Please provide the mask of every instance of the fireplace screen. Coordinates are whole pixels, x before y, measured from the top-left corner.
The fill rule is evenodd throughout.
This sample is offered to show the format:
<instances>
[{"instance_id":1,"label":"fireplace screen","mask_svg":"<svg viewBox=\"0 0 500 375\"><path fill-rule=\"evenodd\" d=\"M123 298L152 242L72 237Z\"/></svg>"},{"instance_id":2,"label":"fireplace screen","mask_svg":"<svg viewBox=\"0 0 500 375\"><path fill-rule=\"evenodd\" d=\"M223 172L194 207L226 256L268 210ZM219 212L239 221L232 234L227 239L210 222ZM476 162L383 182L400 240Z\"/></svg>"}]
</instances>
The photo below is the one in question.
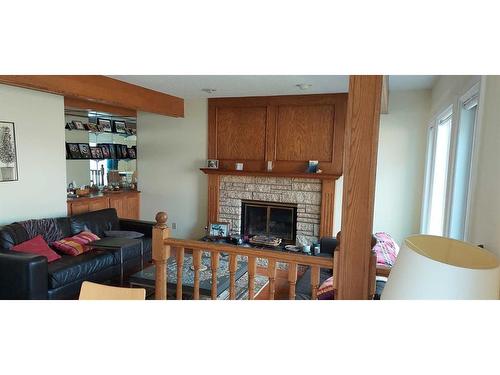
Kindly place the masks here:
<instances>
[{"instance_id":1,"label":"fireplace screen","mask_svg":"<svg viewBox=\"0 0 500 375\"><path fill-rule=\"evenodd\" d=\"M242 209L241 232L244 236L251 237L255 235L263 235L271 237L277 237L282 239L284 243L289 243L294 244L296 237L296 229L297 207L296 205L254 201L242 201Z\"/></svg>"}]
</instances>

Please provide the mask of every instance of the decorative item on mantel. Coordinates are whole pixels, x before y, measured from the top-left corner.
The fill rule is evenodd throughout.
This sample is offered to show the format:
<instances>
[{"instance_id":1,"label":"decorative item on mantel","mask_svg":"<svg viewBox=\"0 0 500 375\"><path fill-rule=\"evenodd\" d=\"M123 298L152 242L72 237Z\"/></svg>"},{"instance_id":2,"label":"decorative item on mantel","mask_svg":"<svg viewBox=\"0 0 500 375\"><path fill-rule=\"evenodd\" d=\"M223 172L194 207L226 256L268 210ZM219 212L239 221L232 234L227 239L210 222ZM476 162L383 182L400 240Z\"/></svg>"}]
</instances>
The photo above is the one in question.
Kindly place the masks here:
<instances>
[{"instance_id":1,"label":"decorative item on mantel","mask_svg":"<svg viewBox=\"0 0 500 375\"><path fill-rule=\"evenodd\" d=\"M214 159L208 159L207 162L207 168L212 169L218 169L219 167L219 161Z\"/></svg>"},{"instance_id":2,"label":"decorative item on mantel","mask_svg":"<svg viewBox=\"0 0 500 375\"><path fill-rule=\"evenodd\" d=\"M16 146L15 141L15 131L13 122L6 122L0 121L0 182L7 181L14 181L18 180Z\"/></svg>"}]
</instances>

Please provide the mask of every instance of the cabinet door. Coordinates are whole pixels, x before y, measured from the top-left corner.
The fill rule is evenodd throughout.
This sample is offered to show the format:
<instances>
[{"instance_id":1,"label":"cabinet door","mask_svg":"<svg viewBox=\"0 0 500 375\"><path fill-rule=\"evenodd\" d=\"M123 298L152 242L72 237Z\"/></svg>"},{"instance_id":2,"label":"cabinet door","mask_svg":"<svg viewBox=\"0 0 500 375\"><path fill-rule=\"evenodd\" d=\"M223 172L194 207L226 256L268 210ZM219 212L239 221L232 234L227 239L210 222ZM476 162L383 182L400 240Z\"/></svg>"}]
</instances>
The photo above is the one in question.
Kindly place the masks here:
<instances>
[{"instance_id":1,"label":"cabinet door","mask_svg":"<svg viewBox=\"0 0 500 375\"><path fill-rule=\"evenodd\" d=\"M126 218L126 204L124 197L120 195L121 196L114 197L110 197L109 202L110 209L111 208L115 208L117 212L117 216L120 218Z\"/></svg>"},{"instance_id":2,"label":"cabinet door","mask_svg":"<svg viewBox=\"0 0 500 375\"><path fill-rule=\"evenodd\" d=\"M87 202L74 202L70 203L71 206L70 215L75 215L77 214L89 212L89 203Z\"/></svg>"},{"instance_id":3,"label":"cabinet door","mask_svg":"<svg viewBox=\"0 0 500 375\"><path fill-rule=\"evenodd\" d=\"M132 194L126 197L127 214L126 218L131 219L139 220L140 212L140 198L138 194Z\"/></svg>"},{"instance_id":4,"label":"cabinet door","mask_svg":"<svg viewBox=\"0 0 500 375\"><path fill-rule=\"evenodd\" d=\"M99 198L97 199L91 200L89 204L89 210L91 211L95 211L105 209L109 207L108 203L108 199L104 198Z\"/></svg>"},{"instance_id":5,"label":"cabinet door","mask_svg":"<svg viewBox=\"0 0 500 375\"><path fill-rule=\"evenodd\" d=\"M266 133L268 113L267 106L258 106L240 107L239 106L216 107L216 150L217 158L222 163L221 167L234 168L234 162L244 162L246 166L251 166L256 165L260 168L264 165L266 158Z\"/></svg>"}]
</instances>

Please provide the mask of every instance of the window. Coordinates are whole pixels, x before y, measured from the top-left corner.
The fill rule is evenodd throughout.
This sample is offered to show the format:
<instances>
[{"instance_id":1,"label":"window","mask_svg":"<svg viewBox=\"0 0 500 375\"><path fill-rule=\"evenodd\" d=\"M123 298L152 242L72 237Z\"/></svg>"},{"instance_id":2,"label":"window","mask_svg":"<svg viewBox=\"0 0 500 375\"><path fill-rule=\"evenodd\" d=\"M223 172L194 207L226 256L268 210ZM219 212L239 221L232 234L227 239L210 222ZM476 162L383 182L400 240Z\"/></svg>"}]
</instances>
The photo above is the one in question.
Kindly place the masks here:
<instances>
[{"instance_id":1,"label":"window","mask_svg":"<svg viewBox=\"0 0 500 375\"><path fill-rule=\"evenodd\" d=\"M457 101L455 105L448 108L435 118L429 125L425 184L422 217L422 232L427 234L445 236L462 240L466 239L472 163L472 158L474 150L474 142L479 101L479 89L478 85Z\"/></svg>"}]
</instances>

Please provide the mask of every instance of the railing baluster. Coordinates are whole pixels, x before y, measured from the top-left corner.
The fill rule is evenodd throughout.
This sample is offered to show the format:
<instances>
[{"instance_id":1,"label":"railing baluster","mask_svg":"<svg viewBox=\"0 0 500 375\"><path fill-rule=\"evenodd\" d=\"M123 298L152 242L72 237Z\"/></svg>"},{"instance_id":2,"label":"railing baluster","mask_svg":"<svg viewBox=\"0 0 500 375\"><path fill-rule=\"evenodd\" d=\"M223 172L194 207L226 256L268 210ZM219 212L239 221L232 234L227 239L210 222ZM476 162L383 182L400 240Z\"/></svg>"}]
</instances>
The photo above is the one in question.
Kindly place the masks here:
<instances>
[{"instance_id":1,"label":"railing baluster","mask_svg":"<svg viewBox=\"0 0 500 375\"><path fill-rule=\"evenodd\" d=\"M217 272L219 265L219 253L218 251L214 251L212 252L211 253L211 266L212 276L211 295L211 299L216 301L217 297Z\"/></svg>"},{"instance_id":2,"label":"railing baluster","mask_svg":"<svg viewBox=\"0 0 500 375\"><path fill-rule=\"evenodd\" d=\"M248 260L248 297L249 301L254 299L255 291L255 285L254 281L256 272L256 258L249 255Z\"/></svg>"},{"instance_id":3,"label":"railing baluster","mask_svg":"<svg viewBox=\"0 0 500 375\"><path fill-rule=\"evenodd\" d=\"M289 263L288 268L288 272L289 292L289 299L291 300L295 300L296 291L297 271L297 263Z\"/></svg>"},{"instance_id":4,"label":"railing baluster","mask_svg":"<svg viewBox=\"0 0 500 375\"><path fill-rule=\"evenodd\" d=\"M184 257L184 252L185 252L183 247L178 247L180 248L176 248L176 252L177 274L176 296L177 300L182 300L183 271Z\"/></svg>"},{"instance_id":5,"label":"railing baluster","mask_svg":"<svg viewBox=\"0 0 500 375\"><path fill-rule=\"evenodd\" d=\"M311 297L312 301L317 299L317 294L320 278L320 270L319 266L311 266Z\"/></svg>"},{"instance_id":6,"label":"railing baluster","mask_svg":"<svg viewBox=\"0 0 500 375\"><path fill-rule=\"evenodd\" d=\"M237 258L236 254L230 254L229 264L230 282L230 291L229 295L231 301L236 299L236 293L235 276L237 268Z\"/></svg>"},{"instance_id":7,"label":"railing baluster","mask_svg":"<svg viewBox=\"0 0 500 375\"><path fill-rule=\"evenodd\" d=\"M195 300L199 300L200 295L199 294L199 272L201 265L201 257L202 253L201 250L197 249L193 249L193 255L194 277L194 282L193 289L194 287L193 298Z\"/></svg>"},{"instance_id":8,"label":"railing baluster","mask_svg":"<svg viewBox=\"0 0 500 375\"><path fill-rule=\"evenodd\" d=\"M269 259L268 262L268 268L269 288L269 298L270 300L274 300L275 296L275 288L276 268L276 261L273 259Z\"/></svg>"}]
</instances>

